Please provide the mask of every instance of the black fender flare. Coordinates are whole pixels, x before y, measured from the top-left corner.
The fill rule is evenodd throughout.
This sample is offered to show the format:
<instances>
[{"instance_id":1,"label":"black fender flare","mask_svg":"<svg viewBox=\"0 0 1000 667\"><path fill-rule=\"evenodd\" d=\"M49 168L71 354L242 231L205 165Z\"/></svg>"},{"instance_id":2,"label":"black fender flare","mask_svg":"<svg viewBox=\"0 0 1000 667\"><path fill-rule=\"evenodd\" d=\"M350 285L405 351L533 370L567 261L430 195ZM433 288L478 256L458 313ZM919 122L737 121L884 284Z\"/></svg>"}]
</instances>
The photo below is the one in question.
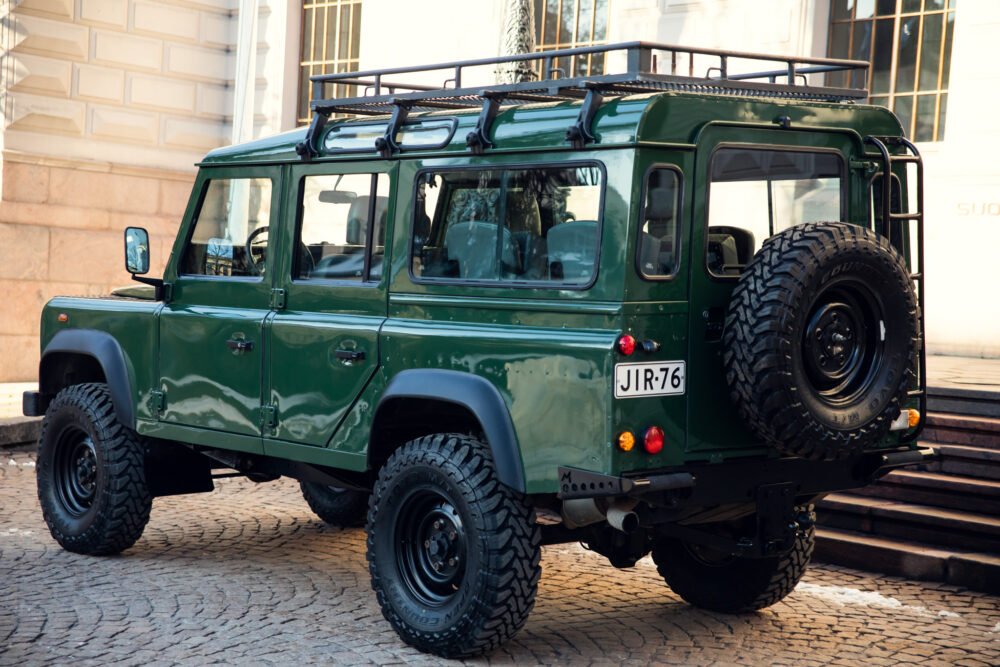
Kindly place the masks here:
<instances>
[{"instance_id":1,"label":"black fender flare","mask_svg":"<svg viewBox=\"0 0 1000 667\"><path fill-rule=\"evenodd\" d=\"M492 454L499 481L510 488L523 493L526 489L524 469L516 434L507 405L497 388L487 380L466 372L436 369L408 369L400 372L394 376L382 394L374 413L373 424L378 424L380 410L390 401L402 398L416 398L442 401L452 403L468 409L480 423Z\"/></svg>"},{"instance_id":2,"label":"black fender flare","mask_svg":"<svg viewBox=\"0 0 1000 667\"><path fill-rule=\"evenodd\" d=\"M39 390L43 396L53 396L62 387L54 386L55 378L47 371L47 367L58 354L71 354L88 356L92 358L100 365L110 392L114 408L119 422L130 428L135 428L135 408L131 383L126 357L118 341L106 332L87 329L70 329L57 332L42 352L39 368Z\"/></svg>"}]
</instances>

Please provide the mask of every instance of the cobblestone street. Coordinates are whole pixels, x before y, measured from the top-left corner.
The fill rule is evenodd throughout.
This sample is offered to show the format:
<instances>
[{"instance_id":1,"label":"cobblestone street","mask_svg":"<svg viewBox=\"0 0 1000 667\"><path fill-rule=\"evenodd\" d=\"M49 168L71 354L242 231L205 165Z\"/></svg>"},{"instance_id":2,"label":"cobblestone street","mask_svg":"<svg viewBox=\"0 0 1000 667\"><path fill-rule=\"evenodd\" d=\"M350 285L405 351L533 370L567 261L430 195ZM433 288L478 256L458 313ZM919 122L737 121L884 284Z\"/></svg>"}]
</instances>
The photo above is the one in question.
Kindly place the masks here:
<instances>
[{"instance_id":1,"label":"cobblestone street","mask_svg":"<svg viewBox=\"0 0 1000 667\"><path fill-rule=\"evenodd\" d=\"M144 537L121 557L91 558L65 552L49 537L36 500L33 454L4 452L0 469L0 665L79 664L295 664L440 663L402 644L383 620L369 587L362 530L332 530L313 517L291 480L259 486L242 479L219 480L215 493L157 499ZM1000 665L1000 599L937 584L922 584L821 565L813 566L796 591L783 602L758 614L739 617L700 611L684 604L666 588L647 558L634 569L620 571L575 544L543 549L543 575L535 608L523 632L484 662L527 664L620 664L627 661L669 664L929 664Z\"/></svg>"}]
</instances>

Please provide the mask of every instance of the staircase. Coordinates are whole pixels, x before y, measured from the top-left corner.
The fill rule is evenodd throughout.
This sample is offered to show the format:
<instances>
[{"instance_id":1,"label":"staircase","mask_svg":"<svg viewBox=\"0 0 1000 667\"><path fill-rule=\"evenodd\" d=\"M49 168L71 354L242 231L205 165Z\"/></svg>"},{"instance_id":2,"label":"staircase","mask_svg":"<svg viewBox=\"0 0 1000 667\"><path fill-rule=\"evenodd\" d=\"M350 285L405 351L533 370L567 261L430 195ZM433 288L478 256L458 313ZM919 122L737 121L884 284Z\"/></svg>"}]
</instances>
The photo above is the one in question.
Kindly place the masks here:
<instances>
[{"instance_id":1,"label":"staircase","mask_svg":"<svg viewBox=\"0 0 1000 667\"><path fill-rule=\"evenodd\" d=\"M929 413L921 445L937 448L941 460L928 464L894 471L867 488L827 496L817 507L818 520L816 560L923 580L941 581L994 594L1000 594L1000 393L949 388L928 390Z\"/></svg>"}]
</instances>

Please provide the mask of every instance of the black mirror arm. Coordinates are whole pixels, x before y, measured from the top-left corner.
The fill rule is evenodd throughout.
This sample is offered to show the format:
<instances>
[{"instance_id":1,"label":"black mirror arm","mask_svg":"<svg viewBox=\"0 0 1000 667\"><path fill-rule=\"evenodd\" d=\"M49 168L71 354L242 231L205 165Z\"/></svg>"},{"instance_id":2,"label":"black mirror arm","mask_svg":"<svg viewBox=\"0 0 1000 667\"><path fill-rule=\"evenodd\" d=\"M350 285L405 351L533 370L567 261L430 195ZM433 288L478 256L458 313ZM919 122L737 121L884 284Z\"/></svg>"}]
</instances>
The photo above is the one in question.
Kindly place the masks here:
<instances>
[{"instance_id":1,"label":"black mirror arm","mask_svg":"<svg viewBox=\"0 0 1000 667\"><path fill-rule=\"evenodd\" d=\"M150 278L142 275L132 274L132 280L144 284L154 286L154 292L155 300L162 302L169 291L162 278Z\"/></svg>"}]
</instances>

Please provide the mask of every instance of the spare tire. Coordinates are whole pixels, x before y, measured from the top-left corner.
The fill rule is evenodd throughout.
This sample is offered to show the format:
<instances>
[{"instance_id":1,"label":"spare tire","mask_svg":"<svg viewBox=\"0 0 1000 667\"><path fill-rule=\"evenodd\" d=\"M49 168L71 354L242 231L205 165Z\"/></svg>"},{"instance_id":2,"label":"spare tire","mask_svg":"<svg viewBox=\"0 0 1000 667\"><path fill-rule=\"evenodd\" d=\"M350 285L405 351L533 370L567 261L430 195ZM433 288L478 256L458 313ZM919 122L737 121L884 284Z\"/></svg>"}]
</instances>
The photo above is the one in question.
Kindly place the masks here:
<instances>
[{"instance_id":1,"label":"spare tire","mask_svg":"<svg viewBox=\"0 0 1000 667\"><path fill-rule=\"evenodd\" d=\"M840 222L798 224L768 239L742 274L731 298L723 335L725 369L732 397L742 417L760 437L783 453L814 459L843 459L873 446L887 434L890 424L899 414L913 380L919 341L919 312L913 284L903 258L885 238L864 227Z\"/></svg>"}]
</instances>

